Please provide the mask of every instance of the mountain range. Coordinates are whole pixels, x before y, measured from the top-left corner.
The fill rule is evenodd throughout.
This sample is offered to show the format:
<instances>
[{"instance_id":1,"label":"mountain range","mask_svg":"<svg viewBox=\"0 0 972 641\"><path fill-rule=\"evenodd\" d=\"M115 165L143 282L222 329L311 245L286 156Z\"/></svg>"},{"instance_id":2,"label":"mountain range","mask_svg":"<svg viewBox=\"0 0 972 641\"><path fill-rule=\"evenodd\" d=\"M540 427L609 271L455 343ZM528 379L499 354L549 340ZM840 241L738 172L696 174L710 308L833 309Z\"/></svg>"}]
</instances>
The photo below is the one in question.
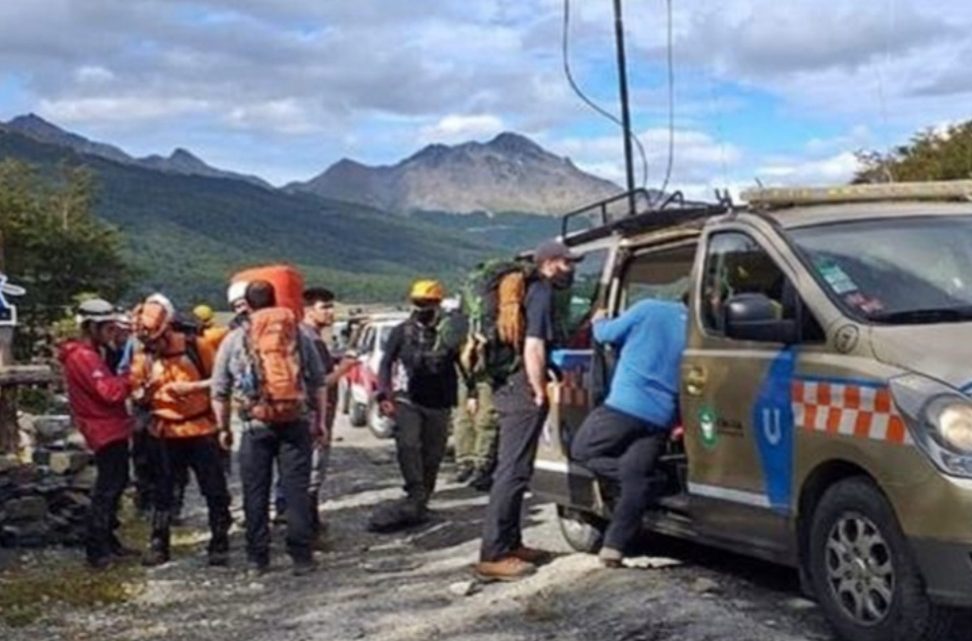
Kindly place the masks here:
<instances>
[{"instance_id":1,"label":"mountain range","mask_svg":"<svg viewBox=\"0 0 972 641\"><path fill-rule=\"evenodd\" d=\"M290 191L306 191L329 198L360 203L399 213L415 211L443 211L459 213L516 211L552 215L564 213L584 204L618 194L622 190L613 183L583 172L567 158L556 156L525 136L506 132L485 143L469 142L453 146L433 144L392 166L368 166L349 159L342 159L310 181L292 183L285 188Z\"/></svg>"},{"instance_id":2,"label":"mountain range","mask_svg":"<svg viewBox=\"0 0 972 641\"><path fill-rule=\"evenodd\" d=\"M327 284L347 302L401 301L411 278L436 277L455 285L476 262L509 255L514 249L528 247L559 232L559 218L522 211L552 212L554 199L510 201L511 188L496 188L501 197L489 201L486 174L467 164L481 199L431 200L427 194L416 201L397 200L379 209L369 192L348 191L319 194L293 185L278 190L259 178L213 168L189 152L178 149L168 156L135 157L112 145L84 138L29 114L0 125L0 159L14 159L33 165L41 175L56 177L64 166L86 166L96 178L95 214L120 229L126 237L129 259L141 275L132 297L162 289L183 305L204 301L220 305L228 277L238 269L260 263L287 262L302 268L309 282ZM399 176L415 171L430 177L438 165L442 177L428 180L442 190L460 189L465 177L444 164L455 154L482 159L482 165L518 164L520 185L528 184L531 164L537 165L538 184L554 184L553 169L599 189L608 190L611 183L593 182L564 159L559 159L520 135L506 134L488 143L471 143L454 147L431 146L399 164ZM577 200L569 206L583 205L604 192L588 193L576 186ZM558 197L564 201L569 190L561 184Z\"/></svg>"}]
</instances>

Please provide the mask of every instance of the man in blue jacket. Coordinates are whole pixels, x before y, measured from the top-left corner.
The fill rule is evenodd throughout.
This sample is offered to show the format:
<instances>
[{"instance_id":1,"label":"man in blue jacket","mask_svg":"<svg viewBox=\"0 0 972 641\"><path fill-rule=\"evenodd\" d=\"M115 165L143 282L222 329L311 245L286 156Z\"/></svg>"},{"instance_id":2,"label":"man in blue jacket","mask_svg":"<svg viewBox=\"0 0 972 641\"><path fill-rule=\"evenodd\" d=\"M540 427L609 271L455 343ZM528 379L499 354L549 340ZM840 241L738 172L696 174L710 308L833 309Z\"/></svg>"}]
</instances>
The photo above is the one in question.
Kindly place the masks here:
<instances>
[{"instance_id":1,"label":"man in blue jacket","mask_svg":"<svg viewBox=\"0 0 972 641\"><path fill-rule=\"evenodd\" d=\"M682 303L653 300L644 300L634 305L617 319L597 319L593 326L595 341L616 346L620 355L606 402L591 412L579 430L571 446L572 458L599 476L619 482L621 490L600 554L601 562L608 567L620 567L624 552L640 531L642 516L651 499L651 474L677 416L678 392L680 363L686 340L687 309Z\"/></svg>"}]
</instances>

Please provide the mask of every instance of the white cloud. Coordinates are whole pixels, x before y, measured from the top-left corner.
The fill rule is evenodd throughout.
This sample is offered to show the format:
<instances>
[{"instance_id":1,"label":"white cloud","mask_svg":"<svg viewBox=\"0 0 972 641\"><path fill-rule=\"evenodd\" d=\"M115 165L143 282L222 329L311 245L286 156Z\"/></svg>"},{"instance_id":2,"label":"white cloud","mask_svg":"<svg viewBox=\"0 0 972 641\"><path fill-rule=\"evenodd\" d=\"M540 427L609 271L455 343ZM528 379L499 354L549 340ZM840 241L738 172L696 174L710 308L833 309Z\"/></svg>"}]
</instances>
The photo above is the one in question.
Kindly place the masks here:
<instances>
[{"instance_id":1,"label":"white cloud","mask_svg":"<svg viewBox=\"0 0 972 641\"><path fill-rule=\"evenodd\" d=\"M313 133L324 130L323 123L314 121L312 115L301 101L293 98L282 99L246 104L232 108L226 116L226 120L233 126L240 129L269 130L288 135L297 135Z\"/></svg>"},{"instance_id":2,"label":"white cloud","mask_svg":"<svg viewBox=\"0 0 972 641\"><path fill-rule=\"evenodd\" d=\"M147 95L139 96L45 100L40 101L39 112L45 117L64 124L98 122L112 122L129 123L135 121L149 121L208 111L211 107L207 101L188 98L161 98Z\"/></svg>"},{"instance_id":3,"label":"white cloud","mask_svg":"<svg viewBox=\"0 0 972 641\"><path fill-rule=\"evenodd\" d=\"M853 152L843 152L825 158L817 159L780 159L760 167L755 171L756 176L768 186L781 185L827 185L845 183L849 181L860 167L860 163Z\"/></svg>"},{"instance_id":4,"label":"white cloud","mask_svg":"<svg viewBox=\"0 0 972 641\"><path fill-rule=\"evenodd\" d=\"M420 144L437 143L452 144L465 141L490 137L502 132L505 128L503 120L499 117L491 114L465 115L452 114L442 118L434 124L421 128L419 135Z\"/></svg>"},{"instance_id":5,"label":"white cloud","mask_svg":"<svg viewBox=\"0 0 972 641\"><path fill-rule=\"evenodd\" d=\"M105 67L97 65L86 65L77 69L75 76L78 82L83 85L103 85L115 79L115 74Z\"/></svg>"}]
</instances>

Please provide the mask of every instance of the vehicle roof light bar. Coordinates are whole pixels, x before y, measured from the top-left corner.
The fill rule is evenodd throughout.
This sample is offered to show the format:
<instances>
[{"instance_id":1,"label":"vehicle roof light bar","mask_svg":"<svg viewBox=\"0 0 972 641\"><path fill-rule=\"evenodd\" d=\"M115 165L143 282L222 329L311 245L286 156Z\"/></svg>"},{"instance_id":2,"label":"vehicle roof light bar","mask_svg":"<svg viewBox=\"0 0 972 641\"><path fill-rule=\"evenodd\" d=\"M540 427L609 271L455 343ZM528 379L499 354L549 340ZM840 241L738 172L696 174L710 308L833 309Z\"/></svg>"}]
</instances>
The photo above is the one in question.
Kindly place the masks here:
<instances>
[{"instance_id":1,"label":"vehicle roof light bar","mask_svg":"<svg viewBox=\"0 0 972 641\"><path fill-rule=\"evenodd\" d=\"M873 184L869 184L814 188L806 187L753 189L742 192L741 197L752 206L779 207L802 205L884 201L943 200L955 200L972 201L972 180Z\"/></svg>"}]
</instances>

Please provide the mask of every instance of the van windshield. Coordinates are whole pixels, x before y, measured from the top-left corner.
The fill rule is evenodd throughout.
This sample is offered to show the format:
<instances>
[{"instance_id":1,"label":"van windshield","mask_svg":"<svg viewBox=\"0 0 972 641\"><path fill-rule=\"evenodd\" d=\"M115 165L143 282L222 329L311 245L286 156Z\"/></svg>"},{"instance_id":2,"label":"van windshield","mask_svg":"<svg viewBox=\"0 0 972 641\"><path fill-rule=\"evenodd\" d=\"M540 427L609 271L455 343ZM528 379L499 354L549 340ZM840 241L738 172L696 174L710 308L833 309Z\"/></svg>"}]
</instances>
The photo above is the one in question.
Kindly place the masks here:
<instances>
[{"instance_id":1,"label":"van windshield","mask_svg":"<svg viewBox=\"0 0 972 641\"><path fill-rule=\"evenodd\" d=\"M972 216L949 216L944 217L884 218L857 222L830 224L792 230L788 233L808 260L816 277L834 296L850 315L870 322L892 324L930 324L972 320Z\"/></svg>"}]
</instances>

